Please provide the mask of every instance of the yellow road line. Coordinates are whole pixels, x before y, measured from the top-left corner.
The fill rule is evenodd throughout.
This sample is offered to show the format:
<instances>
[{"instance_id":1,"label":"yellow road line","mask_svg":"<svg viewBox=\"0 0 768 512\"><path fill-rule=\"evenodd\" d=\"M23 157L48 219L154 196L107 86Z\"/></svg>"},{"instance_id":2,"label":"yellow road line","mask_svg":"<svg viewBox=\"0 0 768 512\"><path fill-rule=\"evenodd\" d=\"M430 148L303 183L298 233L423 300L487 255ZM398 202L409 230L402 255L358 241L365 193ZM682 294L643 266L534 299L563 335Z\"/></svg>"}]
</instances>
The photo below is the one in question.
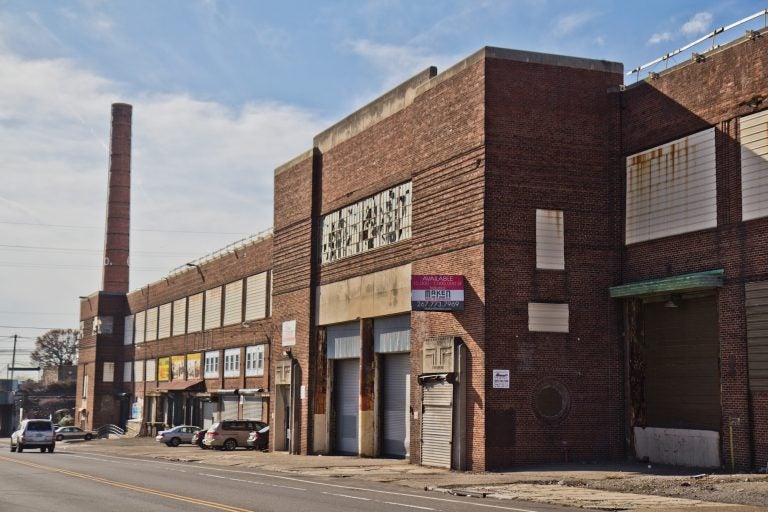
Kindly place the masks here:
<instances>
[{"instance_id":1,"label":"yellow road line","mask_svg":"<svg viewBox=\"0 0 768 512\"><path fill-rule=\"evenodd\" d=\"M180 495L158 490L106 479L69 470L34 463L27 461L23 461L17 458L12 458L0 456L0 460L11 462L58 473L68 476L92 481L116 487L154 495L184 502L203 506L227 512L254 512L250 510L218 503Z\"/></svg>"}]
</instances>

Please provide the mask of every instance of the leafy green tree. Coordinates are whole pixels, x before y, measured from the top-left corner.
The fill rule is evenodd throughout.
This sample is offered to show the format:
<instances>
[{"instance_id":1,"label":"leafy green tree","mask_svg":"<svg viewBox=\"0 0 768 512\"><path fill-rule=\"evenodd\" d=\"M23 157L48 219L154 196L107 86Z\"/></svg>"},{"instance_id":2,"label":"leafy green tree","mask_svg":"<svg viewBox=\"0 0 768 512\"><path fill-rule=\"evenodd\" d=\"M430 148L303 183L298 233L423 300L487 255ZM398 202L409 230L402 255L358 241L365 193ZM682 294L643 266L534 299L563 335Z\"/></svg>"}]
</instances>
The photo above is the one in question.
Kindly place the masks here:
<instances>
[{"instance_id":1,"label":"leafy green tree","mask_svg":"<svg viewBox=\"0 0 768 512\"><path fill-rule=\"evenodd\" d=\"M39 364L42 368L59 367L63 365L71 365L75 363L79 336L79 332L72 329L53 329L38 337L35 343L35 348L31 354L30 359Z\"/></svg>"}]
</instances>

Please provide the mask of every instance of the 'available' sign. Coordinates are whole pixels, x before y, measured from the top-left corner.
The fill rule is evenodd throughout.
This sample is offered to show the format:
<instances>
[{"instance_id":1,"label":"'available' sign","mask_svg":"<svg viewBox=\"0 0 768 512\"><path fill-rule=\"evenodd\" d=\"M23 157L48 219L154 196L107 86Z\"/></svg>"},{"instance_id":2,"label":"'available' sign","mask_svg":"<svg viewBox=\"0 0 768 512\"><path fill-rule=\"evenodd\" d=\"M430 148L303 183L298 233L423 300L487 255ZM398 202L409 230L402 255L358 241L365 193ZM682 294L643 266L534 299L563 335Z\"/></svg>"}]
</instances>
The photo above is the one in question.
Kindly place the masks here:
<instances>
[{"instance_id":1,"label":"'available' sign","mask_svg":"<svg viewBox=\"0 0 768 512\"><path fill-rule=\"evenodd\" d=\"M411 281L412 301L412 311L462 311L464 307L464 275L412 275Z\"/></svg>"}]
</instances>

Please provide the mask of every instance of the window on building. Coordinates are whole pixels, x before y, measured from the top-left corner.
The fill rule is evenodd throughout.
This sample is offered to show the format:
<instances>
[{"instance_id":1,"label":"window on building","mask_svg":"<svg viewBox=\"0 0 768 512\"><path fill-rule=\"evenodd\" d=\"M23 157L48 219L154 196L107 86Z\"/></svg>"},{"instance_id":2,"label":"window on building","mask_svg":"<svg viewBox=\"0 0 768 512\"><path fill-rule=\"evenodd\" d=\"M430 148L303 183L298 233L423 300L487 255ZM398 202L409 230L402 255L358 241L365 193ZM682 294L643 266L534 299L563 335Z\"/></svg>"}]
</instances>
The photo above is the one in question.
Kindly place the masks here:
<instances>
[{"instance_id":1,"label":"window on building","mask_svg":"<svg viewBox=\"0 0 768 512\"><path fill-rule=\"evenodd\" d=\"M264 372L264 345L257 345L255 346L250 346L246 348L246 364L245 371L246 376L263 376Z\"/></svg>"},{"instance_id":2,"label":"window on building","mask_svg":"<svg viewBox=\"0 0 768 512\"><path fill-rule=\"evenodd\" d=\"M205 353L204 374L204 378L215 378L219 377L219 351L211 351Z\"/></svg>"},{"instance_id":3,"label":"window on building","mask_svg":"<svg viewBox=\"0 0 768 512\"><path fill-rule=\"evenodd\" d=\"M134 315L129 315L124 317L124 345L130 345L133 343L134 331Z\"/></svg>"},{"instance_id":4,"label":"window on building","mask_svg":"<svg viewBox=\"0 0 768 512\"><path fill-rule=\"evenodd\" d=\"M146 341L152 341L157 339L158 327L158 307L147 310L146 321L146 333L145 337Z\"/></svg>"},{"instance_id":5,"label":"window on building","mask_svg":"<svg viewBox=\"0 0 768 512\"><path fill-rule=\"evenodd\" d=\"M267 271L259 274L251 276L246 279L246 293L245 320L253 320L262 319L267 317Z\"/></svg>"},{"instance_id":6,"label":"window on building","mask_svg":"<svg viewBox=\"0 0 768 512\"><path fill-rule=\"evenodd\" d=\"M243 321L242 317L243 313L243 281L239 280L225 285L224 296L224 316L223 325L232 325L241 323Z\"/></svg>"},{"instance_id":7,"label":"window on building","mask_svg":"<svg viewBox=\"0 0 768 512\"><path fill-rule=\"evenodd\" d=\"M189 297L188 306L188 319L187 332L192 333L201 331L203 326L203 292L196 294Z\"/></svg>"},{"instance_id":8,"label":"window on building","mask_svg":"<svg viewBox=\"0 0 768 512\"><path fill-rule=\"evenodd\" d=\"M569 332L569 307L567 303L528 303L529 331L536 332L558 332L565 333Z\"/></svg>"},{"instance_id":9,"label":"window on building","mask_svg":"<svg viewBox=\"0 0 768 512\"><path fill-rule=\"evenodd\" d=\"M565 269L564 262L564 224L563 211L557 210L550 210L536 209L536 267L540 269L550 269L561 270Z\"/></svg>"},{"instance_id":10,"label":"window on building","mask_svg":"<svg viewBox=\"0 0 768 512\"><path fill-rule=\"evenodd\" d=\"M411 181L377 193L373 196L325 215L321 222L321 263L328 263L411 238Z\"/></svg>"},{"instance_id":11,"label":"window on building","mask_svg":"<svg viewBox=\"0 0 768 512\"><path fill-rule=\"evenodd\" d=\"M114 378L115 362L103 362L103 382L114 382Z\"/></svg>"},{"instance_id":12,"label":"window on building","mask_svg":"<svg viewBox=\"0 0 768 512\"><path fill-rule=\"evenodd\" d=\"M229 349L225 350L224 355L224 377L240 377L240 351L239 347L234 349Z\"/></svg>"},{"instance_id":13,"label":"window on building","mask_svg":"<svg viewBox=\"0 0 768 512\"><path fill-rule=\"evenodd\" d=\"M83 399L87 399L88 394L89 378L89 377L86 373L83 378L83 382L82 397Z\"/></svg>"},{"instance_id":14,"label":"window on building","mask_svg":"<svg viewBox=\"0 0 768 512\"><path fill-rule=\"evenodd\" d=\"M748 220L768 216L768 111L763 111L740 118L740 125L739 134L741 149L742 220Z\"/></svg>"},{"instance_id":15,"label":"window on building","mask_svg":"<svg viewBox=\"0 0 768 512\"><path fill-rule=\"evenodd\" d=\"M187 301L186 297L174 301L172 308L173 309L172 316L172 336L177 336L186 332L186 317Z\"/></svg>"},{"instance_id":16,"label":"window on building","mask_svg":"<svg viewBox=\"0 0 768 512\"><path fill-rule=\"evenodd\" d=\"M123 382L126 383L130 383L132 379L132 375L133 371L132 362L128 361L123 364Z\"/></svg>"},{"instance_id":17,"label":"window on building","mask_svg":"<svg viewBox=\"0 0 768 512\"><path fill-rule=\"evenodd\" d=\"M170 337L171 333L171 313L172 303L167 303L159 306L158 333L158 339Z\"/></svg>"},{"instance_id":18,"label":"window on building","mask_svg":"<svg viewBox=\"0 0 768 512\"><path fill-rule=\"evenodd\" d=\"M626 244L630 244L715 227L717 224L715 138L714 128L708 129L628 157L626 161Z\"/></svg>"},{"instance_id":19,"label":"window on building","mask_svg":"<svg viewBox=\"0 0 768 512\"><path fill-rule=\"evenodd\" d=\"M143 343L145 340L146 313L147 312L142 311L135 314L135 344Z\"/></svg>"},{"instance_id":20,"label":"window on building","mask_svg":"<svg viewBox=\"0 0 768 512\"><path fill-rule=\"evenodd\" d=\"M138 383L144 381L144 360L134 361L134 382Z\"/></svg>"},{"instance_id":21,"label":"window on building","mask_svg":"<svg viewBox=\"0 0 768 512\"><path fill-rule=\"evenodd\" d=\"M204 329L207 330L221 327L222 299L222 287L205 290L205 302L204 325Z\"/></svg>"},{"instance_id":22,"label":"window on building","mask_svg":"<svg viewBox=\"0 0 768 512\"><path fill-rule=\"evenodd\" d=\"M156 359L149 359L145 361L145 382L152 382L156 381L156 374L157 376L156 367Z\"/></svg>"}]
</instances>

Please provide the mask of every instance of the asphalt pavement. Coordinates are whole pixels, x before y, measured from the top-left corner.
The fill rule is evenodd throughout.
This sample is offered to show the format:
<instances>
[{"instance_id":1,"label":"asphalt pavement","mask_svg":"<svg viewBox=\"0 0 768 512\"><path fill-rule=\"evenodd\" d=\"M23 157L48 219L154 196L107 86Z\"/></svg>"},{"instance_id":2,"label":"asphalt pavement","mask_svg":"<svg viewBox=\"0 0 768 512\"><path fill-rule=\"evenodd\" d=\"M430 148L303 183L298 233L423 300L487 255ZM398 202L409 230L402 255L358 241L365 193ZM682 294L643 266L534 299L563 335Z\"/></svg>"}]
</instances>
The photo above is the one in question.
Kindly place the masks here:
<instances>
[{"instance_id":1,"label":"asphalt pavement","mask_svg":"<svg viewBox=\"0 0 768 512\"><path fill-rule=\"evenodd\" d=\"M157 442L151 437L101 439L90 441L70 441L57 443L57 451L98 453L109 455L261 469L298 475L356 479L392 483L408 487L461 495L468 495L487 500L515 500L572 506L597 510L667 511L672 512L694 511L701 512L728 511L739 512L766 511L767 507L752 507L654 495L600 490L584 486L567 485L573 481L588 482L609 479L628 479L646 477L652 472L663 479L679 477L681 469L658 467L652 470L643 464L633 462L609 464L549 464L521 467L502 472L460 472L411 464L399 459L365 458L348 456L292 455L282 452L261 452L238 449L234 451L202 450L196 446L184 445L173 448ZM0 440L0 447L8 448L8 438Z\"/></svg>"}]
</instances>

